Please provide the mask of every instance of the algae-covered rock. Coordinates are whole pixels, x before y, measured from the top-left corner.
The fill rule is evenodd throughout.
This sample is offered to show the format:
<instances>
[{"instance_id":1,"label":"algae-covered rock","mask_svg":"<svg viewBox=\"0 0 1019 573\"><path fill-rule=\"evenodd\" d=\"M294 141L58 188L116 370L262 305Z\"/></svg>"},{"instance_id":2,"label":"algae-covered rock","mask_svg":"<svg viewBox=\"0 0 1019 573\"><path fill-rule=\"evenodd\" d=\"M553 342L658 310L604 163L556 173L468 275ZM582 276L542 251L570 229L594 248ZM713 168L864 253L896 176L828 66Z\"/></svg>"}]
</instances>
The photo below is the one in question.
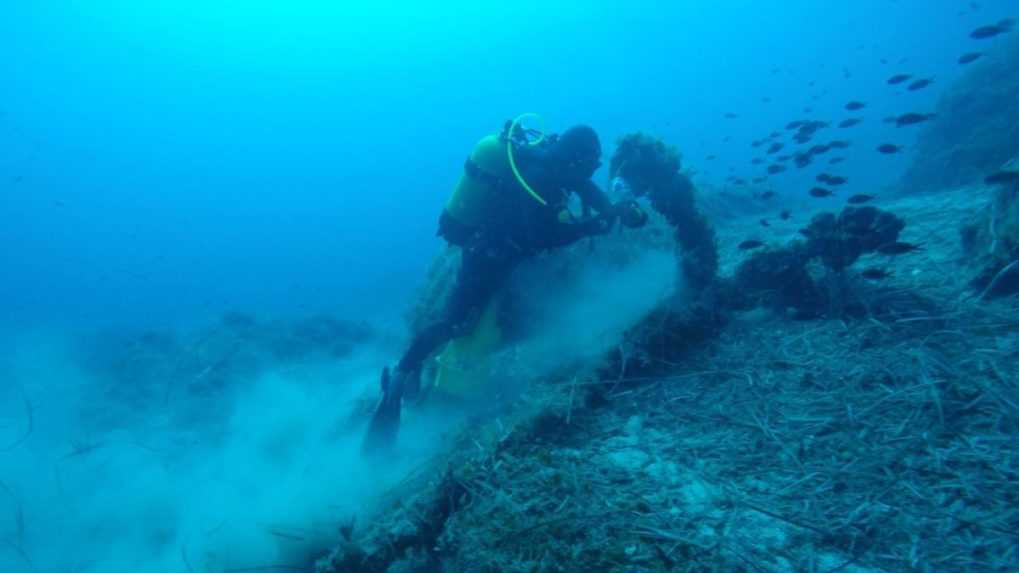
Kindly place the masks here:
<instances>
[{"instance_id":1,"label":"algae-covered rock","mask_svg":"<svg viewBox=\"0 0 1019 573\"><path fill-rule=\"evenodd\" d=\"M883 245L895 242L906 223L892 213L873 207L856 207L848 206L837 216L832 213L823 213L815 216L803 233L808 239L807 248L808 256L820 258L829 269L839 271L850 266L864 254L873 252Z\"/></svg>"},{"instance_id":2,"label":"algae-covered rock","mask_svg":"<svg viewBox=\"0 0 1019 573\"><path fill-rule=\"evenodd\" d=\"M624 179L637 197L648 197L653 207L662 214L674 229L676 240L681 250L680 264L686 284L695 292L701 292L715 280L718 267L718 257L714 230L706 218L697 208L695 199L696 191L688 176L681 172L681 156L675 148L667 145L659 138L640 132L636 132L620 138L617 149L610 160L610 177Z\"/></svg>"},{"instance_id":3,"label":"algae-covered rock","mask_svg":"<svg viewBox=\"0 0 1019 573\"><path fill-rule=\"evenodd\" d=\"M799 318L810 318L825 312L837 311L843 314L849 310L837 294L838 290L847 288L842 272L858 261L861 256L874 252L883 245L895 242L906 223L893 213L870 206L860 207L847 206L839 213L824 212L816 215L801 233L806 240L793 241L786 246L759 251L750 256L738 266L726 291L728 305L739 310L758 306L770 306L782 312L793 311L792 315ZM821 284L810 275L808 262L819 261L828 274L827 284Z\"/></svg>"},{"instance_id":4,"label":"algae-covered rock","mask_svg":"<svg viewBox=\"0 0 1019 573\"><path fill-rule=\"evenodd\" d=\"M961 240L966 259L974 270L973 286L980 291L982 297L992 297L1013 294L1019 292L1019 244L1019 181L995 186L993 197L985 210L963 225L961 229ZM1019 154L1001 167L1000 171L1019 173Z\"/></svg>"}]
</instances>

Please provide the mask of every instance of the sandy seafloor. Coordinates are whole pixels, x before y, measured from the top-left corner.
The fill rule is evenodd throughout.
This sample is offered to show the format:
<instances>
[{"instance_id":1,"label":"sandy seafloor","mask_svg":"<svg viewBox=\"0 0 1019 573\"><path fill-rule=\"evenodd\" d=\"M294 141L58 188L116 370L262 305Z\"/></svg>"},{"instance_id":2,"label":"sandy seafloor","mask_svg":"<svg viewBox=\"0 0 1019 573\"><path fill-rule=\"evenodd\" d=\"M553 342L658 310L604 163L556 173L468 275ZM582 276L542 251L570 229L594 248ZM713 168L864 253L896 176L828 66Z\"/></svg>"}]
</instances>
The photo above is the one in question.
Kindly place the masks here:
<instances>
[{"instance_id":1,"label":"sandy seafloor","mask_svg":"<svg viewBox=\"0 0 1019 573\"><path fill-rule=\"evenodd\" d=\"M735 315L717 337L686 351L658 377L613 379L595 364L529 387L525 408L466 428L430 463L389 494L390 503L360 525L317 570L582 571L1007 571L1019 568L1018 442L1019 299L978 300L969 285L958 233L959 223L985 206L990 189L976 186L938 193L877 200L875 204L907 220L901 239L925 245L925 250L896 258L870 254L853 268L880 265L893 275L860 295L890 302L893 312L869 318L793 321L767 309ZM794 209L789 221L770 218L771 227L761 228L759 214L716 223L724 276L746 255L735 246L750 236L775 244L794 238L811 213ZM580 398L592 386L607 386L597 400Z\"/></svg>"}]
</instances>

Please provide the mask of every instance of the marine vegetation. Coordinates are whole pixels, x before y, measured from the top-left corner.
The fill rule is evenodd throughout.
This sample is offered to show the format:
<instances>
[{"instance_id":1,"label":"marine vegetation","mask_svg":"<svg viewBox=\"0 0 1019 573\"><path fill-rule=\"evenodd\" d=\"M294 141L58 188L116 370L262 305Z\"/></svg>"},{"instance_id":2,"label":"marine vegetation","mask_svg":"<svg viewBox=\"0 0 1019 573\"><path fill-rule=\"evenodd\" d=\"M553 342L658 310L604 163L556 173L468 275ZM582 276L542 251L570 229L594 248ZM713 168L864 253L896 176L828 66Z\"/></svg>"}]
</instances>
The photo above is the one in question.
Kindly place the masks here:
<instances>
[{"instance_id":1,"label":"marine vegetation","mask_svg":"<svg viewBox=\"0 0 1019 573\"><path fill-rule=\"evenodd\" d=\"M608 166L610 179L621 178L627 182L635 195L648 197L655 210L662 214L674 229L675 237L681 251L680 264L684 278L692 291L701 292L710 285L715 278L718 267L718 257L714 231L710 223L697 208L695 199L696 191L688 176L681 172L682 158L678 151L658 138L642 132L635 132L621 138Z\"/></svg>"}]
</instances>

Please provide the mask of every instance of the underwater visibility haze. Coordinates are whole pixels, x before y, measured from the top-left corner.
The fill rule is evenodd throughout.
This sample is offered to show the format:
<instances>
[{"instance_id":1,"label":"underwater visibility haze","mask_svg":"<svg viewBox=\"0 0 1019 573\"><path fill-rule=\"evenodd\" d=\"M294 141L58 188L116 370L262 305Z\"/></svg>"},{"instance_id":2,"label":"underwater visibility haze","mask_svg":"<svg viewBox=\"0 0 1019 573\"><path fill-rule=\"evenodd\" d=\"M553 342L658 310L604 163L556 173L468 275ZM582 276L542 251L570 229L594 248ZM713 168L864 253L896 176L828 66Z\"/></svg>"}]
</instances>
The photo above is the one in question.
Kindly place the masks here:
<instances>
[{"instance_id":1,"label":"underwater visibility haze","mask_svg":"<svg viewBox=\"0 0 1019 573\"><path fill-rule=\"evenodd\" d=\"M1019 29L1019 4L1009 0L502 2L153 1L9 2L0 8L0 458L0 572L475 571L1008 571L1018 569L1019 424Z\"/></svg>"}]
</instances>

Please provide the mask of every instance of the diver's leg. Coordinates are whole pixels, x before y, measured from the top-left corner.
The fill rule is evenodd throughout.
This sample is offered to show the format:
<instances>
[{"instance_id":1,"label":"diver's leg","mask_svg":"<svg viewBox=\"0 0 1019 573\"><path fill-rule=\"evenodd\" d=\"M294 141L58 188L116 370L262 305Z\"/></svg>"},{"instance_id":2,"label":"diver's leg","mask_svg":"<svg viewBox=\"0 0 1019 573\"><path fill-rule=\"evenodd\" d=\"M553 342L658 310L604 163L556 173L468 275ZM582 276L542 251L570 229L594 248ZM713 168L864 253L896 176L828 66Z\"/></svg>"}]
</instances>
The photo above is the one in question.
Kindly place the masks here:
<instances>
[{"instance_id":1,"label":"diver's leg","mask_svg":"<svg viewBox=\"0 0 1019 573\"><path fill-rule=\"evenodd\" d=\"M411 370L418 369L427 357L442 344L451 338L455 329L455 325L445 318L425 328L417 334L399 362L397 368L401 370Z\"/></svg>"},{"instance_id":2,"label":"diver's leg","mask_svg":"<svg viewBox=\"0 0 1019 573\"><path fill-rule=\"evenodd\" d=\"M467 335L476 325L481 315L495 293L503 286L519 259L514 255L481 246L463 250L462 262L454 288L447 305L445 316L453 328L452 337Z\"/></svg>"},{"instance_id":3,"label":"diver's leg","mask_svg":"<svg viewBox=\"0 0 1019 573\"><path fill-rule=\"evenodd\" d=\"M465 249L462 253L462 259L456 282L445 309L443 319L418 333L391 375L388 368L383 370L381 381L383 397L370 423L369 430L362 445L362 453L369 454L386 450L394 444L399 426L401 401L406 396L416 394L419 388L421 366L426 358L451 338L467 334L474 325L493 294L505 281L518 259L514 257L501 256L488 249Z\"/></svg>"},{"instance_id":4,"label":"diver's leg","mask_svg":"<svg viewBox=\"0 0 1019 573\"><path fill-rule=\"evenodd\" d=\"M412 373L407 389L412 393L418 389L409 387L419 382L419 373L425 359L450 339L468 334L473 329L492 296L502 285L516 263L516 258L504 255L489 249L468 248L463 250L460 268L453 288L440 321L427 327L418 333L398 364L397 373Z\"/></svg>"}]
</instances>

